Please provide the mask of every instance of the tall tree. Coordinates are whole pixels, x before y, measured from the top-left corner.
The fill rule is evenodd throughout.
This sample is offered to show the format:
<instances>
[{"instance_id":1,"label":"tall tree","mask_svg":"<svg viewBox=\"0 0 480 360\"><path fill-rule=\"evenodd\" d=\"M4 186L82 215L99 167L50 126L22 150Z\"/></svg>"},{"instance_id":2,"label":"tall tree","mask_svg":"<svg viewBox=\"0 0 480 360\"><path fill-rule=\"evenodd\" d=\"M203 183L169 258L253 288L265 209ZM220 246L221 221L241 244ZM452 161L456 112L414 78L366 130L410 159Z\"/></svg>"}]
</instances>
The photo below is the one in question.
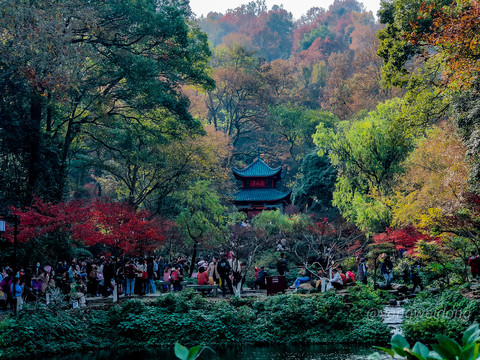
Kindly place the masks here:
<instances>
[{"instance_id":1,"label":"tall tree","mask_svg":"<svg viewBox=\"0 0 480 360\"><path fill-rule=\"evenodd\" d=\"M248 141L262 127L266 113L266 96L262 73L262 63L254 57L253 53L237 45L232 47L218 48L213 59L213 63L217 67L213 76L216 81L217 86L215 90L208 93L207 106L209 113L209 120L216 128L224 131L231 139L234 150L243 141Z\"/></svg>"},{"instance_id":2,"label":"tall tree","mask_svg":"<svg viewBox=\"0 0 480 360\"><path fill-rule=\"evenodd\" d=\"M469 188L468 183L469 167L465 160L465 149L452 124L445 123L441 126L437 126L428 131L426 137L419 140L415 149L406 160L404 164L405 170L395 187L393 225L398 226L406 226L410 224L423 228L428 228L435 224L438 218L456 213L462 205L462 198Z\"/></svg>"},{"instance_id":3,"label":"tall tree","mask_svg":"<svg viewBox=\"0 0 480 360\"><path fill-rule=\"evenodd\" d=\"M301 209L313 212L324 213L328 211L332 206L332 197L335 186L337 172L326 155L320 156L315 152L305 155L302 163L301 172L302 176L298 181L293 192L293 203Z\"/></svg>"},{"instance_id":4,"label":"tall tree","mask_svg":"<svg viewBox=\"0 0 480 360\"><path fill-rule=\"evenodd\" d=\"M412 147L412 137L404 132L401 128L393 126L393 119L400 113L401 101L396 99L377 106L376 111L372 111L364 118L357 121L339 123L335 131L319 126L314 137L315 143L321 148L319 156L326 152L338 170L338 177L333 196L333 205L337 206L346 219L355 223L363 230L370 232L383 231L391 222L392 212L388 201L395 183L396 175L402 171L402 164Z\"/></svg>"},{"instance_id":5,"label":"tall tree","mask_svg":"<svg viewBox=\"0 0 480 360\"><path fill-rule=\"evenodd\" d=\"M200 242L213 244L227 241L228 225L230 221L228 210L222 203L219 194L212 190L212 185L210 181L201 180L194 183L187 189L183 192L178 194L178 210L177 223L184 233L185 239L193 244L193 250L190 271L190 275L192 274L196 263L198 245Z\"/></svg>"},{"instance_id":6,"label":"tall tree","mask_svg":"<svg viewBox=\"0 0 480 360\"><path fill-rule=\"evenodd\" d=\"M2 103L2 131L17 125L30 131L19 133L25 140L15 163L27 185L23 198L28 202L33 192L42 192L57 200L62 197L72 148L87 127L111 125L112 118L127 118L141 120L144 113L156 109L162 109L175 116L188 127L193 123L187 111L188 102L179 89L179 84L191 82L210 87L213 83L206 72L209 51L205 35L189 22L190 12L188 5L176 0L155 1L151 0L133 1L48 1L38 0L34 4L21 1L2 3L0 11L5 29L0 49L2 61L0 84L10 98ZM45 167L54 175L44 179ZM26 89L19 94L17 89Z\"/></svg>"}]
</instances>

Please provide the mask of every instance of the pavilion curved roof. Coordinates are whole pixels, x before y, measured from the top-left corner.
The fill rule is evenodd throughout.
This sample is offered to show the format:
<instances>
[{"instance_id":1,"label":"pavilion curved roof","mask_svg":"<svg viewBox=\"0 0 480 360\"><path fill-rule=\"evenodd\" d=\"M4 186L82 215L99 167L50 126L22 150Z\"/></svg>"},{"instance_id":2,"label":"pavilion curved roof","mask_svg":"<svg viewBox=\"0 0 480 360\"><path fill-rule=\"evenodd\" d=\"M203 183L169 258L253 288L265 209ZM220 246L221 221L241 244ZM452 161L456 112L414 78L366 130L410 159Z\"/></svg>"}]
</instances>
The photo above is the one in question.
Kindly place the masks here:
<instances>
[{"instance_id":1,"label":"pavilion curved roof","mask_svg":"<svg viewBox=\"0 0 480 360\"><path fill-rule=\"evenodd\" d=\"M246 178L261 177L269 177L281 175L282 170L282 166L276 168L272 168L267 165L259 156L249 165L243 169L232 168L233 173L237 178L237 176Z\"/></svg>"},{"instance_id":2,"label":"pavilion curved roof","mask_svg":"<svg viewBox=\"0 0 480 360\"><path fill-rule=\"evenodd\" d=\"M273 201L277 201L290 198L291 191L283 192L278 190L274 188L254 188L252 189L243 189L238 192L234 195L234 201L237 202L266 201L264 202Z\"/></svg>"}]
</instances>

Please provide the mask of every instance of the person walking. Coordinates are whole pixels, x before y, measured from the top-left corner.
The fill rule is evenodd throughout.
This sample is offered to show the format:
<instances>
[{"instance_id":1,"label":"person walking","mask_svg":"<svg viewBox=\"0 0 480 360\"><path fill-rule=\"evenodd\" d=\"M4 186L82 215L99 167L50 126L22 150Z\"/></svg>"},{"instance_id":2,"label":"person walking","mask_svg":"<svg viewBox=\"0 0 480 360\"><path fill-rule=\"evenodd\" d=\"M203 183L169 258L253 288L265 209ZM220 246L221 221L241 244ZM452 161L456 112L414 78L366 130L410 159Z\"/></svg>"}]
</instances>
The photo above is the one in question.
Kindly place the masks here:
<instances>
[{"instance_id":1,"label":"person walking","mask_svg":"<svg viewBox=\"0 0 480 360\"><path fill-rule=\"evenodd\" d=\"M418 286L420 289L420 291L423 291L424 287L422 283L422 281L420 271L421 266L419 261L415 261L410 270L410 277L413 284L412 293L415 293Z\"/></svg>"},{"instance_id":2,"label":"person walking","mask_svg":"<svg viewBox=\"0 0 480 360\"><path fill-rule=\"evenodd\" d=\"M381 265L381 272L385 279L386 283L387 287L388 286L392 283L393 279L393 263L391 260L390 256L387 255Z\"/></svg>"}]
</instances>

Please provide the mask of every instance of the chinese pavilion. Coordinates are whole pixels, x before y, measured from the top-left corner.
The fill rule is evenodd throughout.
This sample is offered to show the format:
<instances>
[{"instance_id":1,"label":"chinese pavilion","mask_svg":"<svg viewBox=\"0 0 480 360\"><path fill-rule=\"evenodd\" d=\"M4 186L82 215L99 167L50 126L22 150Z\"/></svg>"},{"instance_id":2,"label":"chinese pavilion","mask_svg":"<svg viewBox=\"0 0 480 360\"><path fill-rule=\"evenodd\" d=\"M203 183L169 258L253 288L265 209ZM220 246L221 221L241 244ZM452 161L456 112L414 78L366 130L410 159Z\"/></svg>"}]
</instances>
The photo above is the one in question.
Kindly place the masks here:
<instances>
[{"instance_id":1,"label":"chinese pavilion","mask_svg":"<svg viewBox=\"0 0 480 360\"><path fill-rule=\"evenodd\" d=\"M273 169L266 164L259 156L252 163L242 170L234 168L232 169L236 179L242 181L241 190L234 195L234 203L240 211L246 212L248 217L252 217L264 210L274 210L278 209L283 213L286 206L291 203L290 199L291 191L283 192L276 189L277 183L283 178L284 174L282 166Z\"/></svg>"}]
</instances>

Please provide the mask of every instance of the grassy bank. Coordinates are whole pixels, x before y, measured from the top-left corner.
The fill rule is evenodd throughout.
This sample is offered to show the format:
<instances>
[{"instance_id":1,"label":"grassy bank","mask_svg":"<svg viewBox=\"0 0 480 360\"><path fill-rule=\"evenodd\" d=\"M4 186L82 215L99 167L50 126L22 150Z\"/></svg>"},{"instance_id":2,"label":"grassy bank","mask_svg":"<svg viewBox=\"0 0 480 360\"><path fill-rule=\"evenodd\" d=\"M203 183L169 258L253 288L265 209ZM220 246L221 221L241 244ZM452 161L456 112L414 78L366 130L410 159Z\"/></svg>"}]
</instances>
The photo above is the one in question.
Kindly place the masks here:
<instances>
[{"instance_id":1,"label":"grassy bank","mask_svg":"<svg viewBox=\"0 0 480 360\"><path fill-rule=\"evenodd\" d=\"M206 344L217 346L252 344L307 344L342 343L382 344L390 339L389 328L378 318L372 318L367 315L373 307L381 308L383 301L379 293L370 293L361 287L351 290L346 303L335 293L304 295L280 295L262 299L206 300L197 294L186 292L178 294L168 294L151 303L133 300L101 310L56 310L23 311L15 317L6 318L0 324L0 359L9 359L102 348L140 346L169 346L178 341L185 345Z\"/></svg>"},{"instance_id":2,"label":"grassy bank","mask_svg":"<svg viewBox=\"0 0 480 360\"><path fill-rule=\"evenodd\" d=\"M436 342L436 335L441 334L460 341L462 334L471 324L480 320L480 302L474 299L470 299L464 296L459 289L453 289L434 294L427 292L422 292L414 299L410 300L406 307L405 316L403 320L402 328L406 339L410 341L419 341L423 343L431 343Z\"/></svg>"}]
</instances>

